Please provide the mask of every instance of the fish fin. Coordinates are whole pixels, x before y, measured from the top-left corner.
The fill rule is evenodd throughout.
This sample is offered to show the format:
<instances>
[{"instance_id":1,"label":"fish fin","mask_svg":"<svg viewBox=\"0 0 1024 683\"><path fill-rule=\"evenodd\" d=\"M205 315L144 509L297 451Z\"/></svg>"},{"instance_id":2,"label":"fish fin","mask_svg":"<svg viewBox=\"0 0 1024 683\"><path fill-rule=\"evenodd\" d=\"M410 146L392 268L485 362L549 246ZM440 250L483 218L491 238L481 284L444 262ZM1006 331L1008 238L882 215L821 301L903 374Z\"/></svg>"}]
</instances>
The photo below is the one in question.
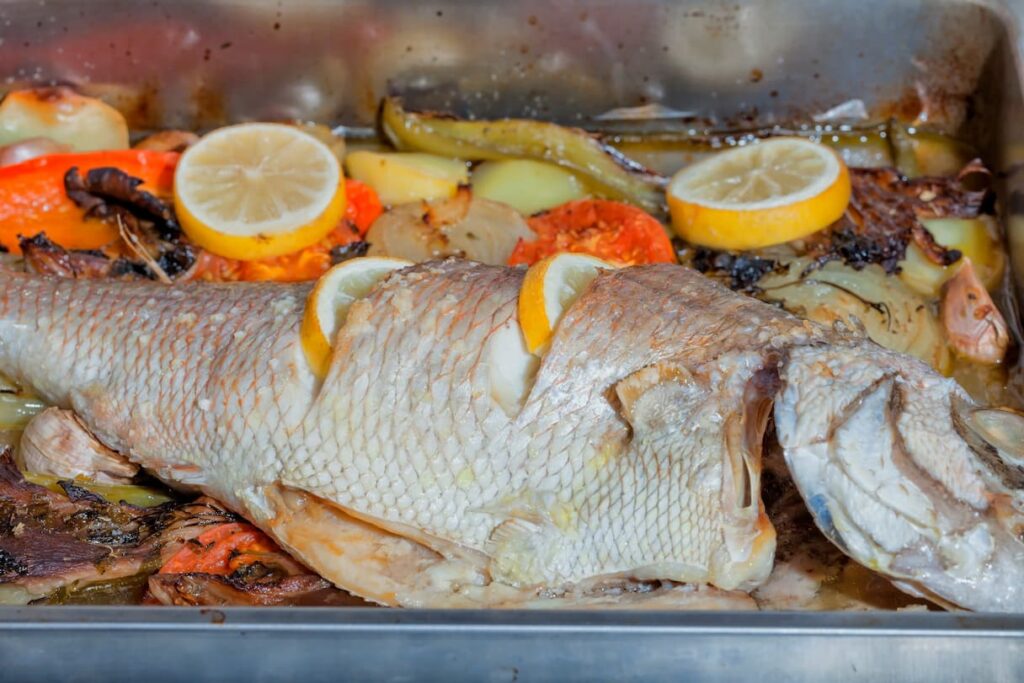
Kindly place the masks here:
<instances>
[{"instance_id":1,"label":"fish fin","mask_svg":"<svg viewBox=\"0 0 1024 683\"><path fill-rule=\"evenodd\" d=\"M551 521L550 509L555 502L555 494L551 492L542 492L530 489L524 489L503 497L485 506L470 511L491 515L496 518L505 520L518 519L536 525L540 525Z\"/></svg>"},{"instance_id":2,"label":"fish fin","mask_svg":"<svg viewBox=\"0 0 1024 683\"><path fill-rule=\"evenodd\" d=\"M354 517L329 501L313 494L282 485L270 485L245 497L253 520L293 555L339 587L367 600L390 606L416 606L432 600L445 601L456 591L459 583L480 583L478 568L461 560L448 560L421 544Z\"/></svg>"},{"instance_id":3,"label":"fish fin","mask_svg":"<svg viewBox=\"0 0 1024 683\"><path fill-rule=\"evenodd\" d=\"M614 390L620 404L623 415L635 430L641 422L649 421L661 413L667 406L660 396L653 401L645 400L650 394L656 387L662 386L672 393L692 393L700 388L692 373L681 365L669 362L661 362L637 370L616 384Z\"/></svg>"},{"instance_id":4,"label":"fish fin","mask_svg":"<svg viewBox=\"0 0 1024 683\"><path fill-rule=\"evenodd\" d=\"M376 517L327 499L323 498L326 503L348 516L399 537L406 538L427 548L450 560L461 560L480 568L486 566L487 558L480 552L441 537L427 533L417 527ZM306 488L292 481L279 481L279 485L292 489L308 492ZM308 494L316 496L315 491Z\"/></svg>"}]
</instances>

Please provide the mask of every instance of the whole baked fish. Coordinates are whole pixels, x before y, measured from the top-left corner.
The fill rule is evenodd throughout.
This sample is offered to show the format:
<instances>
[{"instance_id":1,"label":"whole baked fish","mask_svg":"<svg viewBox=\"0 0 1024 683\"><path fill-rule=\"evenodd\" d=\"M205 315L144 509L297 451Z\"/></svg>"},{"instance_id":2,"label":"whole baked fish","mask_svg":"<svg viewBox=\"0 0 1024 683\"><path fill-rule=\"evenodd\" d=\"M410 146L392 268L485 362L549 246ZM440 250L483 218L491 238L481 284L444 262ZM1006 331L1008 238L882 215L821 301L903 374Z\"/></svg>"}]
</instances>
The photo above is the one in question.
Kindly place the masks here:
<instances>
[{"instance_id":1,"label":"whole baked fish","mask_svg":"<svg viewBox=\"0 0 1024 683\"><path fill-rule=\"evenodd\" d=\"M298 336L308 285L161 285L53 280L12 273L0 273L0 369L56 404L72 408L99 440L172 484L199 488L241 512L328 579L362 597L392 605L606 604L623 591L625 605L704 605L736 595L649 588L661 581L750 590L771 570L776 537L760 500L761 448L773 401L782 445L797 482L825 533L857 559L943 601L968 607L1021 609L1024 550L1015 532L1019 473L996 436L971 428L975 409L957 386L920 363L733 293L677 265L640 267L602 273L568 310L538 368L522 362L516 304L523 271L449 260L397 271L349 311L326 380L318 383L305 362Z\"/></svg>"}]
</instances>

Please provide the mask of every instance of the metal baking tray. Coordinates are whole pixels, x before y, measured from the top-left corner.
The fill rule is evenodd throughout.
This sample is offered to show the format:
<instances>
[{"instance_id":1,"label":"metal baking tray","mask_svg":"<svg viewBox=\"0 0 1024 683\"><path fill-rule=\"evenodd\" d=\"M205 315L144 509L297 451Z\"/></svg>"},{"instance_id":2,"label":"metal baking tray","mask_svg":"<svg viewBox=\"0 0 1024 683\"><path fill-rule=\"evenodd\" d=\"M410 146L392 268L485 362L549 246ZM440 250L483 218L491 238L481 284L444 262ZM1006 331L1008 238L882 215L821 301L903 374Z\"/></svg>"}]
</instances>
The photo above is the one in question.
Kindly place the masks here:
<instances>
[{"instance_id":1,"label":"metal baking tray","mask_svg":"<svg viewBox=\"0 0 1024 683\"><path fill-rule=\"evenodd\" d=\"M523 115L593 126L603 111L654 104L662 106L667 125L730 128L798 121L827 126L820 116L839 105L875 117L915 118L973 140L996 170L1006 231L1017 275L1024 273L1022 43L1024 2L1017 0L521 0L434 0L430 2L386 0L0 0L0 88L31 82L70 82L118 103L136 127L207 127L240 119L297 117L337 123L357 132L372 124L376 103L383 93L401 93L410 104L479 116ZM736 680L743 676L793 681L1024 680L1024 617L930 612L801 613L417 611L347 608L198 609L133 607L0 607L0 681L342 680Z\"/></svg>"}]
</instances>

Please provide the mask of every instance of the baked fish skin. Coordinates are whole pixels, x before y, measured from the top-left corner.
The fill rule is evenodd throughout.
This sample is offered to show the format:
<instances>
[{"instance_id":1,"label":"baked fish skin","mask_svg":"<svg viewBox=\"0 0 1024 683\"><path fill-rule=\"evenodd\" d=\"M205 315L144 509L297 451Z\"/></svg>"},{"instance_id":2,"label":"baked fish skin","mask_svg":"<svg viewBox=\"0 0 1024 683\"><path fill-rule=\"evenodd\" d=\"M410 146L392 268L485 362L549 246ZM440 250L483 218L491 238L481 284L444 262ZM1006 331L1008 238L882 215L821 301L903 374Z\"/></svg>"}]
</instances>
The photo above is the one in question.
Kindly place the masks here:
<instances>
[{"instance_id":1,"label":"baked fish skin","mask_svg":"<svg viewBox=\"0 0 1024 683\"><path fill-rule=\"evenodd\" d=\"M862 544L840 529L833 509L856 501L854 487L830 489L833 452L900 489L919 484L918 470L887 468L876 439L885 420L896 420L904 442L937 455L955 448L963 467L947 473L941 460L920 459L930 478L957 480L968 467L979 473L970 515L992 537L990 551L971 566L990 567L985 590L1017 580L1019 545L1004 500L1016 500L1014 470L999 470L1004 453L957 428L948 407L955 396L965 416L977 409L951 384L916 361L808 322L719 286L693 271L670 265L627 268L601 274L566 312L539 367L532 367L519 334L515 305L524 271L449 260L399 270L351 308L326 379L318 384L303 359L298 333L308 285L164 285L57 280L0 272L0 371L36 389L45 399L74 410L101 441L169 482L199 488L254 521L322 575L359 596L389 605L430 606L607 604L600 587L659 579L745 590L758 586L771 569L776 538L760 499L761 447L772 404L787 462L819 525L853 557L918 589L964 607L986 608L993 598L945 588L966 581L940 561L925 572L876 558L879 545L890 553L909 536L888 537L896 522L870 528ZM926 489L938 529L961 529L955 483ZM872 500L902 523L920 510L895 504L875 487ZM900 400L874 401L875 375L891 377ZM1015 588L997 608L1023 609ZM664 602L674 607L690 600L676 592ZM864 526L859 508L848 519Z\"/></svg>"},{"instance_id":2,"label":"baked fish skin","mask_svg":"<svg viewBox=\"0 0 1024 683\"><path fill-rule=\"evenodd\" d=\"M523 596L561 595L567 587L630 579L709 583L724 589L750 589L764 579L772 565L775 537L760 500L760 445L770 399L756 391L771 339L805 338L809 328L772 308L735 296L681 267L624 270L601 276L565 317L536 373L520 396L508 390L525 372L515 308L523 271L447 260L397 272L351 308L326 379L319 387L302 354L298 333L309 285L160 285L56 280L10 272L0 273L0 371L33 388L49 402L73 409L99 440L170 483L202 489L257 523L327 578L361 596L388 604L450 604L454 592L472 604L513 604Z\"/></svg>"}]
</instances>

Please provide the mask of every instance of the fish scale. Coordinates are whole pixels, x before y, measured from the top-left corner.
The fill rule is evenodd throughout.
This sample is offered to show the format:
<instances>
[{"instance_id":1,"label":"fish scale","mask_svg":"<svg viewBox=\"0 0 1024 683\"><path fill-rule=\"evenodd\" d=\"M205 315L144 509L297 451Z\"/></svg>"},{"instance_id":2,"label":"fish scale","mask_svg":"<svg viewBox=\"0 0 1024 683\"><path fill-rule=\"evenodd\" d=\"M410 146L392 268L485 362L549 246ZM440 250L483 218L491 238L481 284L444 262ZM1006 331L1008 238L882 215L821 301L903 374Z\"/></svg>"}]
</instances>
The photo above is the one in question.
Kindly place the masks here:
<instances>
[{"instance_id":1,"label":"fish scale","mask_svg":"<svg viewBox=\"0 0 1024 683\"><path fill-rule=\"evenodd\" d=\"M770 568L770 542L753 557L750 545L717 573L705 565L723 544L715 483L699 496L690 495L686 445L669 432L656 450L631 448L630 426L610 397L617 382L665 358L688 364L690 315L670 304L683 283L673 281L679 269L602 276L561 324L520 411L510 415L491 398L488 348L501 326L516 325L516 303L523 272L448 261L399 272L353 308L335 343L335 358L320 388L302 359L297 329L308 285L185 285L174 288L141 284L58 281L5 273L0 310L0 367L59 405L71 405L98 437L171 483L198 486L274 532L262 487L280 484L313 494L376 524L413 529L416 539L439 549L459 548L491 558L493 575L514 585L559 585L655 566L666 579L710 581L727 587L756 584ZM770 526L755 513L747 536L770 533ZM630 296L644 303L638 312L628 304ZM712 447L708 458L722 457L721 448ZM330 578L332 568L311 563ZM785 328L788 319L768 311Z\"/></svg>"},{"instance_id":2,"label":"fish scale","mask_svg":"<svg viewBox=\"0 0 1024 683\"><path fill-rule=\"evenodd\" d=\"M661 265L605 271L592 282L562 318L520 404L496 401L504 367L517 352L504 331L518 329L516 302L525 271L450 260L398 270L350 308L325 379L319 384L302 354L299 327L310 285L245 284L231 285L62 281L0 270L0 371L36 389L47 401L74 409L97 437L171 484L198 487L254 521L314 569L344 588L387 605L528 604L535 598L627 578L703 583L750 590L768 576L776 539L760 499L761 408L774 400L780 442L797 484L827 536L859 560L891 571L904 584L962 605L1007 605L974 597L941 569L919 558L943 553L964 567L986 566L985 587L1012 576L1020 553L1008 505L1024 505L1017 492L1000 488L948 420L956 385L917 362L729 291L684 267ZM901 481L931 502L943 534L889 536L881 521L918 513L924 503L898 501ZM880 376L892 376L904 399L870 402L859 415L855 403ZM902 437L894 450L869 454L873 440L853 431L883 422ZM829 510L849 525L847 544L826 516ZM858 464L856 486L831 460Z\"/></svg>"}]
</instances>

